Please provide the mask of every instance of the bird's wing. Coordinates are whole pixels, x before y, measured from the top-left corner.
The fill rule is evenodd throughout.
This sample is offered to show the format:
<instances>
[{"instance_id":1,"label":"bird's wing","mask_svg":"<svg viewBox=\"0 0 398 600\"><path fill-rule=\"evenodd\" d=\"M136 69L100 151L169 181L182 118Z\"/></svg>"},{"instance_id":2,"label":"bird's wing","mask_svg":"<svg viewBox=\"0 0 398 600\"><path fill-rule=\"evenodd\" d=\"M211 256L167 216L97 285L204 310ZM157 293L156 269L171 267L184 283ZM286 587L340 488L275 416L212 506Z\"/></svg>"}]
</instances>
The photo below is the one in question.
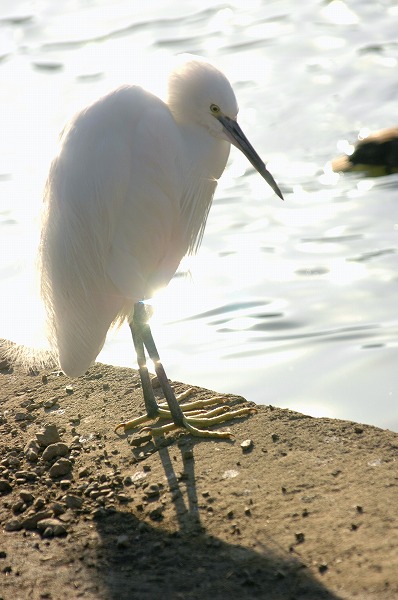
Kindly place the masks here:
<instances>
[{"instance_id":1,"label":"bird's wing","mask_svg":"<svg viewBox=\"0 0 398 600\"><path fill-rule=\"evenodd\" d=\"M148 266L139 254L153 253L151 236L160 231L159 218L167 218L167 199L172 192L168 188L170 176L164 179L164 164L161 173L156 169L156 161L148 168L149 153L157 149L145 142L147 137L145 130L154 126L150 113L170 116L167 108L161 101L137 87L124 87L105 97L77 115L65 129L61 139L61 148L51 167L46 188L40 256L42 294L48 309L49 335L53 345L57 349L62 367L67 374L74 375L84 372L99 353L110 325L125 307L126 300L135 300L135 291L141 292L140 285L134 290L134 282L145 276L145 270ZM143 185L153 175L155 184ZM168 155L172 161L173 151L170 147ZM169 217L167 231L168 236L171 222ZM162 184L165 191L159 194Z\"/></svg>"},{"instance_id":2,"label":"bird's wing","mask_svg":"<svg viewBox=\"0 0 398 600\"><path fill-rule=\"evenodd\" d=\"M181 162L182 152L182 142L179 130L167 106L155 97L148 95L140 117L130 133L130 141L128 149L129 171L130 176L125 200L114 230L108 259L107 272L115 285L125 297L135 301L150 297L157 287L167 284L174 273L182 257L187 250L180 219L180 201L183 186Z\"/></svg>"}]
</instances>

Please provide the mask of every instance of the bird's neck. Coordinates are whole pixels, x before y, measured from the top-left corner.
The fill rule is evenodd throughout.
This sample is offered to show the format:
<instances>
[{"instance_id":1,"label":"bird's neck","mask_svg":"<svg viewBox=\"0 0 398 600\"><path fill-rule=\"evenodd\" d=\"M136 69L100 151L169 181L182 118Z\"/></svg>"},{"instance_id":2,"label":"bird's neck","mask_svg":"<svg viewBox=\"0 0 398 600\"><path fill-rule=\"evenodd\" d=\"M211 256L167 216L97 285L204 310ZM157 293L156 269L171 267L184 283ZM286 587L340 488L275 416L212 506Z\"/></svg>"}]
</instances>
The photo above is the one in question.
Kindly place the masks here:
<instances>
[{"instance_id":1,"label":"bird's neck","mask_svg":"<svg viewBox=\"0 0 398 600\"><path fill-rule=\"evenodd\" d=\"M184 154L184 158L189 166L188 172L200 174L201 179L204 177L218 180L224 171L228 159L230 148L230 144L222 139L213 136L205 127L189 123L181 126L181 130L183 139Z\"/></svg>"}]
</instances>

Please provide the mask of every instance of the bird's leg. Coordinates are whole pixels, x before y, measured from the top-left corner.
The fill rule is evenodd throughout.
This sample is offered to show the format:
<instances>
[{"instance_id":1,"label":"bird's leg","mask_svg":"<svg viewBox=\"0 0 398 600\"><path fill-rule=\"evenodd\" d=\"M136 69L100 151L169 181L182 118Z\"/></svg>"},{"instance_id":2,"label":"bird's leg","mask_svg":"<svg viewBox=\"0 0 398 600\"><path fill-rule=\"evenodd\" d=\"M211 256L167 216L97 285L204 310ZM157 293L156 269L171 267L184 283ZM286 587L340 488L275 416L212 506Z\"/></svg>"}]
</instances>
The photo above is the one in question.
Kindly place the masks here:
<instances>
[{"instance_id":1,"label":"bird's leg","mask_svg":"<svg viewBox=\"0 0 398 600\"><path fill-rule=\"evenodd\" d=\"M144 346L146 347L150 358L153 362L156 374L170 410L171 416L176 426L181 427L183 426L184 415L176 399L173 391L168 380L155 345L149 325L147 321L147 316L144 303L140 302L135 304L133 321L131 328L133 338L137 353L137 359L143 361L143 369L140 368L141 381L143 386L144 398L147 412L150 417L159 415L159 407L156 402L153 392L152 386L146 365L144 350ZM144 388L144 381L146 387L150 385L150 395ZM145 391L150 401L150 407L145 399ZM151 411L155 405L155 410L153 415L149 413L148 407ZM136 346L136 338L138 343ZM137 352L140 351L140 356Z\"/></svg>"},{"instance_id":2,"label":"bird's leg","mask_svg":"<svg viewBox=\"0 0 398 600\"><path fill-rule=\"evenodd\" d=\"M217 438L229 438L233 435L229 432L216 432L196 428L216 424L255 412L253 408L249 407L242 408L232 411L223 406L214 409L203 413L202 409L221 401L217 397L202 401L180 405L177 400L185 398L188 394L183 394L177 399L169 382L158 353L147 319L145 305L141 302L134 305L134 315L130 327L136 351L146 410L147 414L124 423L120 423L116 428L123 427L125 431L136 427L156 417L172 420L174 422L160 427L146 427L152 435L161 434L176 428L182 428L197 436ZM145 347L150 358L153 362L156 374L168 405L168 409L156 402L146 364ZM185 415L182 409L186 410Z\"/></svg>"},{"instance_id":3,"label":"bird's leg","mask_svg":"<svg viewBox=\"0 0 398 600\"><path fill-rule=\"evenodd\" d=\"M158 415L158 406L154 394L152 385L147 366L144 347L140 330L140 326L137 322L136 317L136 312L135 310L133 319L129 324L135 348L140 377L147 417L152 418L156 418Z\"/></svg>"}]
</instances>

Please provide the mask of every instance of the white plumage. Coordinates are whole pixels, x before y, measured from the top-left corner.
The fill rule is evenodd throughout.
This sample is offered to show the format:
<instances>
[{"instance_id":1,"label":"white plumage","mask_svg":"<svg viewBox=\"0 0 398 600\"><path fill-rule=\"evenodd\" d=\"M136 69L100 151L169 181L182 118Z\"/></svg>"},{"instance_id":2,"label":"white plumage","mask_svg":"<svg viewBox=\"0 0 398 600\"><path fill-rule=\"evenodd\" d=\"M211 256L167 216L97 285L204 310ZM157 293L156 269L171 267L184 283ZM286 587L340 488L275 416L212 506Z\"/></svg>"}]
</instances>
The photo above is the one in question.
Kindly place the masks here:
<instances>
[{"instance_id":1,"label":"white plumage","mask_svg":"<svg viewBox=\"0 0 398 600\"><path fill-rule=\"evenodd\" d=\"M138 86L124 86L105 96L75 116L62 132L60 152L51 165L45 192L45 209L40 250L41 288L47 311L49 339L60 366L67 375L74 377L84 374L100 352L111 324L126 319L131 323L136 302L152 297L155 290L169 283L185 253L196 251L201 240L215 189L227 162L231 142L239 147L276 192L282 196L272 177L243 134L236 121L238 108L234 93L226 77L208 62L199 59L189 61L170 73L167 104Z\"/></svg>"}]
</instances>

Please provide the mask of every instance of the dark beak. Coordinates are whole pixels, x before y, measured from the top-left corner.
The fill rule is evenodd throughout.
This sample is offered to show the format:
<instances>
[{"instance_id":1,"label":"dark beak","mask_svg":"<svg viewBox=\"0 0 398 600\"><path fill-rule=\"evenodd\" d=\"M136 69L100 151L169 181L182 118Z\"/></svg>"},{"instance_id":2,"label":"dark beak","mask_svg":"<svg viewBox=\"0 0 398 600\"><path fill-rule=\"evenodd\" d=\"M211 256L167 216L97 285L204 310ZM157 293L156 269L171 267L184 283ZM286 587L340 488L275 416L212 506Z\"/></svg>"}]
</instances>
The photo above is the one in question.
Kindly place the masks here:
<instances>
[{"instance_id":1,"label":"dark beak","mask_svg":"<svg viewBox=\"0 0 398 600\"><path fill-rule=\"evenodd\" d=\"M246 137L236 120L230 118L225 116L218 116L217 118L222 124L230 142L240 150L247 158L253 166L265 180L279 197L283 200L283 196L271 173L267 170L266 166Z\"/></svg>"}]
</instances>

